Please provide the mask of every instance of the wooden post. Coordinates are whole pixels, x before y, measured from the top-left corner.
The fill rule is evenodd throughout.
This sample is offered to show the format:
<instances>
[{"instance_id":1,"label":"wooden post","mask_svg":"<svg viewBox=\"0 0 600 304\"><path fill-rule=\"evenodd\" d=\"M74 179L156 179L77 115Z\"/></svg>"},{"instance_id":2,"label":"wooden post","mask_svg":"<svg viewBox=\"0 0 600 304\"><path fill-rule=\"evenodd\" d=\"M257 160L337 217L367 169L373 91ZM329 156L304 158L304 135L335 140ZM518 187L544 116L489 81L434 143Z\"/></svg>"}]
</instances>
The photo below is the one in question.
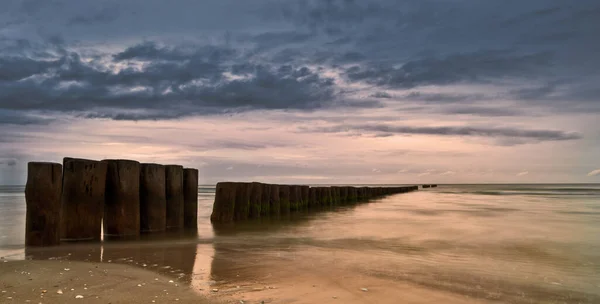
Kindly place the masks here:
<instances>
[{"instance_id":1,"label":"wooden post","mask_svg":"<svg viewBox=\"0 0 600 304\"><path fill-rule=\"evenodd\" d=\"M263 188L261 184L257 182L252 182L250 185L250 213L249 218L260 218L261 213L262 201L262 192Z\"/></svg>"},{"instance_id":2,"label":"wooden post","mask_svg":"<svg viewBox=\"0 0 600 304\"><path fill-rule=\"evenodd\" d=\"M279 185L280 210L280 214L283 215L289 215L291 210L290 207L290 188L292 188L288 185Z\"/></svg>"},{"instance_id":3,"label":"wooden post","mask_svg":"<svg viewBox=\"0 0 600 304\"><path fill-rule=\"evenodd\" d=\"M191 168L185 168L183 171L183 183L184 205L184 228L191 229L197 229L198 211L198 170Z\"/></svg>"},{"instance_id":4,"label":"wooden post","mask_svg":"<svg viewBox=\"0 0 600 304\"><path fill-rule=\"evenodd\" d=\"M261 217L268 217L271 213L271 196L272 194L271 189L271 185L269 184L261 184L262 190L262 191L261 212L261 214L260 212Z\"/></svg>"},{"instance_id":5,"label":"wooden post","mask_svg":"<svg viewBox=\"0 0 600 304\"><path fill-rule=\"evenodd\" d=\"M51 246L60 244L60 219L62 183L62 165L57 163L29 162L28 167L27 183L25 188L26 208L26 219L25 246Z\"/></svg>"},{"instance_id":6,"label":"wooden post","mask_svg":"<svg viewBox=\"0 0 600 304\"><path fill-rule=\"evenodd\" d=\"M102 222L105 198L106 175L107 169L106 163L92 160L71 158L63 158L63 189L61 197L61 240L68 241L99 240L101 239Z\"/></svg>"},{"instance_id":7,"label":"wooden post","mask_svg":"<svg viewBox=\"0 0 600 304\"><path fill-rule=\"evenodd\" d=\"M141 164L140 169L140 228L141 232L160 232L166 230L166 210L167 206L166 199L166 195L165 166L158 164Z\"/></svg>"},{"instance_id":8,"label":"wooden post","mask_svg":"<svg viewBox=\"0 0 600 304\"><path fill-rule=\"evenodd\" d=\"M234 218L237 184L232 182L220 182L216 184L215 196L215 200L213 206L213 210L211 216L211 222L219 223L223 223L232 222Z\"/></svg>"},{"instance_id":9,"label":"wooden post","mask_svg":"<svg viewBox=\"0 0 600 304\"><path fill-rule=\"evenodd\" d=\"M300 186L301 193L302 209L308 209L309 205L309 195L310 187L308 186Z\"/></svg>"},{"instance_id":10,"label":"wooden post","mask_svg":"<svg viewBox=\"0 0 600 304\"><path fill-rule=\"evenodd\" d=\"M183 228L184 220L184 206L183 183L183 167L179 165L166 165L165 168L166 193L167 205L167 229L179 229Z\"/></svg>"},{"instance_id":11,"label":"wooden post","mask_svg":"<svg viewBox=\"0 0 600 304\"><path fill-rule=\"evenodd\" d=\"M309 192L309 203L308 205L310 209L314 209L318 204L317 197L317 188L313 187L310 187Z\"/></svg>"},{"instance_id":12,"label":"wooden post","mask_svg":"<svg viewBox=\"0 0 600 304\"><path fill-rule=\"evenodd\" d=\"M276 217L280 215L281 209L280 196L280 192L279 185L276 185L273 184L269 185L270 189L270 193L271 193L269 197L270 205L270 214L276 216Z\"/></svg>"},{"instance_id":13,"label":"wooden post","mask_svg":"<svg viewBox=\"0 0 600 304\"><path fill-rule=\"evenodd\" d=\"M244 220L248 219L250 215L250 188L251 184L249 183L238 182L236 185L235 213L234 218L235 221Z\"/></svg>"},{"instance_id":14,"label":"wooden post","mask_svg":"<svg viewBox=\"0 0 600 304\"><path fill-rule=\"evenodd\" d=\"M139 236L140 230L140 162L129 160L102 160L107 166L104 217L104 235L112 237L132 237Z\"/></svg>"}]
</instances>

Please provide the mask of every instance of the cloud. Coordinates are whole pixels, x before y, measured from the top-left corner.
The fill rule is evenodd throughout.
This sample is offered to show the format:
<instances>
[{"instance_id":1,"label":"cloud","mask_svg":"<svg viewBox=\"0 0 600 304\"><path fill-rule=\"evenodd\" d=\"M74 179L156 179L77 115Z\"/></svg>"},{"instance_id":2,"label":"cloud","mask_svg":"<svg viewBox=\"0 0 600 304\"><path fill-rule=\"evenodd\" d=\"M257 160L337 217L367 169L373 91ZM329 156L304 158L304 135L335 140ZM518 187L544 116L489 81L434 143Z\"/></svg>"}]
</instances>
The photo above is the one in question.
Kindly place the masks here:
<instances>
[{"instance_id":1,"label":"cloud","mask_svg":"<svg viewBox=\"0 0 600 304\"><path fill-rule=\"evenodd\" d=\"M443 176L451 175L455 175L457 173L453 171L446 171L439 174Z\"/></svg>"},{"instance_id":2,"label":"cloud","mask_svg":"<svg viewBox=\"0 0 600 304\"><path fill-rule=\"evenodd\" d=\"M407 89L427 85L444 85L463 82L478 83L486 83L495 78L506 77L516 77L523 78L535 71L539 72L550 65L552 58L552 54L547 52L540 52L528 54L518 54L507 51L487 50L461 54L454 54L443 57L429 57L414 59L403 64L399 67L391 67L387 65L354 66L347 69L344 75L353 81L363 81L370 84L394 88L403 88Z\"/></svg>"},{"instance_id":3,"label":"cloud","mask_svg":"<svg viewBox=\"0 0 600 304\"><path fill-rule=\"evenodd\" d=\"M594 170L588 173L587 176L599 176L600 174L600 169L596 169L598 170Z\"/></svg>"},{"instance_id":4,"label":"cloud","mask_svg":"<svg viewBox=\"0 0 600 304\"><path fill-rule=\"evenodd\" d=\"M152 119L168 119L194 115L210 114L233 110L242 111L257 109L291 109L308 110L334 105L334 80L322 76L306 66L260 64L247 64L244 70L237 69L235 64L223 62L232 58L232 51L225 47L202 47L187 53L176 48L160 48L153 44L146 43L128 49L112 57L118 62L125 60L150 60L140 68L133 65L114 71L105 64L83 60L79 54L74 52L53 59L5 58L0 78L6 81L0 82L0 109L29 111L33 110L84 113L86 117L106 117L129 120ZM360 101L343 105L357 107L372 106L373 102ZM226 77L227 72L237 77Z\"/></svg>"},{"instance_id":5,"label":"cloud","mask_svg":"<svg viewBox=\"0 0 600 304\"><path fill-rule=\"evenodd\" d=\"M118 19L120 15L119 6L114 4L99 9L99 10L91 12L87 14L78 15L68 20L66 24L69 26L81 26L98 24L109 23Z\"/></svg>"},{"instance_id":6,"label":"cloud","mask_svg":"<svg viewBox=\"0 0 600 304\"><path fill-rule=\"evenodd\" d=\"M517 172L516 176L524 176L529 174L529 172L527 171L523 171L518 173Z\"/></svg>"},{"instance_id":7,"label":"cloud","mask_svg":"<svg viewBox=\"0 0 600 304\"><path fill-rule=\"evenodd\" d=\"M371 97L378 98L388 99L392 98L392 96L386 92L377 92L373 94L372 93Z\"/></svg>"},{"instance_id":8,"label":"cloud","mask_svg":"<svg viewBox=\"0 0 600 304\"><path fill-rule=\"evenodd\" d=\"M0 159L0 165L4 165L9 166L11 167L16 165L16 160L14 159Z\"/></svg>"},{"instance_id":9,"label":"cloud","mask_svg":"<svg viewBox=\"0 0 600 304\"><path fill-rule=\"evenodd\" d=\"M420 173L416 176L426 176L431 175L431 172L423 172L421 173Z\"/></svg>"},{"instance_id":10,"label":"cloud","mask_svg":"<svg viewBox=\"0 0 600 304\"><path fill-rule=\"evenodd\" d=\"M524 140L526 139L538 141L561 141L582 139L581 135L577 133L552 130L528 129L521 129L505 127L492 128L488 127L454 126L421 127L407 126L402 126L382 124L371 124L353 125L348 124L344 125L336 125L325 127L306 127L301 129L301 131L312 132L334 133L357 132L363 133L364 132L381 134L402 135L426 135L449 136L470 136L490 138L514 138Z\"/></svg>"}]
</instances>

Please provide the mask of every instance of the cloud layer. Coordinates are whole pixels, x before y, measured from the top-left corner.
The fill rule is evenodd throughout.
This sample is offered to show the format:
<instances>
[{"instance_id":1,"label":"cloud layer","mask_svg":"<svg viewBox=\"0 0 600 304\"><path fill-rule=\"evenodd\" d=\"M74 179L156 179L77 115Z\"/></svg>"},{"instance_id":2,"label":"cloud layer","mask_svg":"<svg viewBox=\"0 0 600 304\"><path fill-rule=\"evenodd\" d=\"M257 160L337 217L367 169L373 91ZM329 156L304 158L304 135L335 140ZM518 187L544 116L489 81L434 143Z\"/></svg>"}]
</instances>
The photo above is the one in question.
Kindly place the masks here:
<instances>
[{"instance_id":1,"label":"cloud layer","mask_svg":"<svg viewBox=\"0 0 600 304\"><path fill-rule=\"evenodd\" d=\"M122 155L150 157L154 154L136 147L156 144L150 148L157 156L173 145L187 152L173 152L183 161L200 163L215 176L270 176L281 175L321 179L366 175L395 180L391 172L425 178L466 179L477 172L491 178L491 170L513 178L520 168L489 168L479 162L480 168L457 168L452 165L475 153L486 153L487 161L502 164L547 156L539 167L531 167L523 178L535 179L558 163L567 163L574 151L580 151L571 171L564 169L560 176L579 176L597 167L600 97L600 47L596 29L600 27L600 3L595 0L542 0L493 2L472 0L367 0L292 1L270 0L241 1L231 0L182 1L141 0L121 1L30 0L7 2L0 15L0 142L11 144L0 147L0 154L20 162L32 157L79 152L99 156L73 138L88 135L89 124L104 129L120 125L119 132L105 136L90 135L88 145L111 152L103 144L129 148ZM399 157L419 162L422 157L431 157L436 166L413 168L408 161L390 169L385 165ZM180 139L180 126L194 119L193 132ZM345 171L325 166L331 159L343 160L338 165L350 167ZM316 169L298 162L315 156ZM424 156L417 151L438 151L437 156ZM72 145L55 146L45 138ZM241 124L242 134L228 127ZM249 155L270 162L249 161ZM361 161L365 167L348 169ZM138 129L133 121L147 127Z\"/></svg>"}]
</instances>

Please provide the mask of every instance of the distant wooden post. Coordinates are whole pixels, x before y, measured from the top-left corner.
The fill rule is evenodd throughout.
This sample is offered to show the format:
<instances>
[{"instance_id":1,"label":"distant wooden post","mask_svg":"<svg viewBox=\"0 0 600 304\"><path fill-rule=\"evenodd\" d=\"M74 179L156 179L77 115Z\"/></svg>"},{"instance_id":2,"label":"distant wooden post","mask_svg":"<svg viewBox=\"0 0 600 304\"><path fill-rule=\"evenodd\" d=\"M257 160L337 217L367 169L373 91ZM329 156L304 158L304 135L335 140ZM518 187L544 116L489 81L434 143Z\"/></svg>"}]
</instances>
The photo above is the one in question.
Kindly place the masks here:
<instances>
[{"instance_id":1,"label":"distant wooden post","mask_svg":"<svg viewBox=\"0 0 600 304\"><path fill-rule=\"evenodd\" d=\"M184 204L184 228L193 229L197 229L198 211L198 170L191 168L185 168L183 171L183 182Z\"/></svg>"},{"instance_id":2,"label":"distant wooden post","mask_svg":"<svg viewBox=\"0 0 600 304\"><path fill-rule=\"evenodd\" d=\"M263 198L262 192L263 188L261 183L256 182L252 182L250 185L250 213L249 218L260 218L261 213L262 201L262 196Z\"/></svg>"},{"instance_id":3,"label":"distant wooden post","mask_svg":"<svg viewBox=\"0 0 600 304\"><path fill-rule=\"evenodd\" d=\"M211 216L211 222L219 223L223 223L232 222L234 218L237 184L232 182L220 182L216 184L215 195L215 200L213 206L213 210Z\"/></svg>"},{"instance_id":4,"label":"distant wooden post","mask_svg":"<svg viewBox=\"0 0 600 304\"><path fill-rule=\"evenodd\" d=\"M271 185L269 184L261 184L262 188L262 193L261 210L260 215L261 213L261 217L268 217L271 213L271 196L272 194L271 189Z\"/></svg>"},{"instance_id":5,"label":"distant wooden post","mask_svg":"<svg viewBox=\"0 0 600 304\"><path fill-rule=\"evenodd\" d=\"M62 181L62 165L57 163L29 162L28 167L27 183L25 188L26 208L26 219L25 246L51 246L60 244L60 220Z\"/></svg>"},{"instance_id":6,"label":"distant wooden post","mask_svg":"<svg viewBox=\"0 0 600 304\"><path fill-rule=\"evenodd\" d=\"M101 240L102 221L105 199L105 191L107 167L106 163L92 160L71 158L63 158L63 189L61 197L61 240L70 241L95 240Z\"/></svg>"},{"instance_id":7,"label":"distant wooden post","mask_svg":"<svg viewBox=\"0 0 600 304\"><path fill-rule=\"evenodd\" d=\"M302 209L308 209L310 199L309 196L310 187L305 185L300 187L301 191L301 197L302 205Z\"/></svg>"},{"instance_id":8,"label":"distant wooden post","mask_svg":"<svg viewBox=\"0 0 600 304\"><path fill-rule=\"evenodd\" d=\"M132 160L102 160L107 166L104 218L104 235L112 237L132 237L139 236L140 230L140 163Z\"/></svg>"},{"instance_id":9,"label":"distant wooden post","mask_svg":"<svg viewBox=\"0 0 600 304\"><path fill-rule=\"evenodd\" d=\"M313 187L310 187L309 190L309 202L308 206L310 209L314 209L317 205L317 188Z\"/></svg>"},{"instance_id":10,"label":"distant wooden post","mask_svg":"<svg viewBox=\"0 0 600 304\"><path fill-rule=\"evenodd\" d=\"M281 210L280 195L279 185L272 184L268 186L270 187L270 192L271 193L269 197L270 207L270 214L276 216L276 217L280 215Z\"/></svg>"},{"instance_id":11,"label":"distant wooden post","mask_svg":"<svg viewBox=\"0 0 600 304\"><path fill-rule=\"evenodd\" d=\"M290 207L290 188L292 188L288 185L279 185L280 210L280 214L283 215L289 215L291 210Z\"/></svg>"},{"instance_id":12,"label":"distant wooden post","mask_svg":"<svg viewBox=\"0 0 600 304\"><path fill-rule=\"evenodd\" d=\"M166 207L167 209L166 195L165 166L158 164L141 164L140 171L140 228L141 232L160 232L166 230Z\"/></svg>"},{"instance_id":13,"label":"distant wooden post","mask_svg":"<svg viewBox=\"0 0 600 304\"><path fill-rule=\"evenodd\" d=\"M249 219L250 214L250 188L251 184L249 183L238 182L236 185L235 213L234 218L236 221Z\"/></svg>"},{"instance_id":14,"label":"distant wooden post","mask_svg":"<svg viewBox=\"0 0 600 304\"><path fill-rule=\"evenodd\" d=\"M340 187L340 200L341 204L347 204L348 202L348 188L346 187Z\"/></svg>"},{"instance_id":15,"label":"distant wooden post","mask_svg":"<svg viewBox=\"0 0 600 304\"><path fill-rule=\"evenodd\" d=\"M183 228L184 222L184 206L183 183L183 167L179 165L166 165L165 168L166 193L167 205L167 229L179 229Z\"/></svg>"}]
</instances>

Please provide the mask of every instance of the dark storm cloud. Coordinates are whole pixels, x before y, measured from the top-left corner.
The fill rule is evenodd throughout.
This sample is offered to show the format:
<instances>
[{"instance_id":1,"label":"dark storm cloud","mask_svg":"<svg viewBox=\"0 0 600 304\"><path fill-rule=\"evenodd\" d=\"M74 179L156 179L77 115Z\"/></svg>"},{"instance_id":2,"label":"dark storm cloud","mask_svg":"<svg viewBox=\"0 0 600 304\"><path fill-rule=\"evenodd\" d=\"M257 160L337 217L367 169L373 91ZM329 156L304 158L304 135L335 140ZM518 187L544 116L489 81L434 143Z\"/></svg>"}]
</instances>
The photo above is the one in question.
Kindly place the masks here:
<instances>
[{"instance_id":1,"label":"dark storm cloud","mask_svg":"<svg viewBox=\"0 0 600 304\"><path fill-rule=\"evenodd\" d=\"M321 107L334 99L334 83L332 79L326 78L303 66L248 63L243 70L237 69L230 63L234 58L235 52L227 47L205 46L191 51L177 48L159 47L153 43L143 43L111 56L115 62L144 61L144 67L129 66L117 71L110 70L105 66L82 60L78 53L72 52L52 60L37 60L30 58L1 58L2 69L0 85L0 107L11 110L37 110L85 112L90 110L89 117L111 117L117 119L152 119L171 118L223 111L251 109L312 109ZM224 77L227 72L239 75L236 79ZM119 109L135 111L117 113Z\"/></svg>"},{"instance_id":2,"label":"dark storm cloud","mask_svg":"<svg viewBox=\"0 0 600 304\"><path fill-rule=\"evenodd\" d=\"M72 18L67 21L67 25L71 26L92 25L99 23L108 23L117 19L120 15L119 6L115 4L111 4L113 5L108 5L97 10L91 12L87 14L78 15Z\"/></svg>"},{"instance_id":3,"label":"dark storm cloud","mask_svg":"<svg viewBox=\"0 0 600 304\"><path fill-rule=\"evenodd\" d=\"M17 125L21 126L32 125L45 125L49 124L55 120L55 119L37 116L26 114L16 111L10 111L0 110L0 125Z\"/></svg>"},{"instance_id":4,"label":"dark storm cloud","mask_svg":"<svg viewBox=\"0 0 600 304\"><path fill-rule=\"evenodd\" d=\"M371 84L395 88L412 88L427 85L445 85L463 82L472 83L484 83L502 77L523 77L535 75L536 70L540 70L549 65L553 56L547 52L523 55L500 51L480 51L475 53L463 54L456 54L440 58L431 57L409 61L397 68L386 66L379 66L365 67L355 66L347 69L346 76L353 81L364 81Z\"/></svg>"},{"instance_id":5,"label":"dark storm cloud","mask_svg":"<svg viewBox=\"0 0 600 304\"><path fill-rule=\"evenodd\" d=\"M472 136L490 138L510 138L523 140L542 141L552 141L575 140L582 138L580 134L572 132L568 132L553 130L535 130L511 128L500 127L496 128L463 126L458 127L452 126L428 127L398 126L379 124L365 124L363 125L338 125L326 127L305 128L300 130L309 132L336 133L356 132L363 133L374 133L380 135L417 135L460 136Z\"/></svg>"},{"instance_id":6,"label":"dark storm cloud","mask_svg":"<svg viewBox=\"0 0 600 304\"><path fill-rule=\"evenodd\" d=\"M600 10L600 4L590 0L568 2L556 0L504 1L381 0L278 1L238 2L232 0L195 2L186 0L174 6L158 0L119 2L106 1L92 4L65 0L61 1L29 1L8 6L8 13L0 13L0 17L14 15L14 23L34 28L40 33L52 33L54 38L38 43L22 38L0 38L0 109L19 111L40 110L66 112L84 117L103 117L126 120L159 119L257 109L296 109L309 110L332 107L381 107L384 101L402 103L425 100L430 105L455 103L455 109L445 108L440 113L497 116L519 115L520 109L503 110L493 106L475 105L470 110L465 102L490 103L496 97L464 93L447 94L409 93L425 86L441 86L508 83L529 85L529 88L508 86L505 96L522 103L524 108L530 103L563 109L565 99L572 102L569 108L596 111L600 62L596 56L600 48L594 31L600 24L594 13ZM131 41L149 33L158 38L128 45L119 51L95 50L98 54L91 56L76 48L80 41L113 38L117 41ZM367 84L371 86L365 100L359 100L327 75L335 69L348 84ZM193 37L200 31L211 33L200 42L174 43L159 39L175 34ZM384 90L396 90L393 97ZM62 33L65 41L53 33Z\"/></svg>"}]
</instances>

